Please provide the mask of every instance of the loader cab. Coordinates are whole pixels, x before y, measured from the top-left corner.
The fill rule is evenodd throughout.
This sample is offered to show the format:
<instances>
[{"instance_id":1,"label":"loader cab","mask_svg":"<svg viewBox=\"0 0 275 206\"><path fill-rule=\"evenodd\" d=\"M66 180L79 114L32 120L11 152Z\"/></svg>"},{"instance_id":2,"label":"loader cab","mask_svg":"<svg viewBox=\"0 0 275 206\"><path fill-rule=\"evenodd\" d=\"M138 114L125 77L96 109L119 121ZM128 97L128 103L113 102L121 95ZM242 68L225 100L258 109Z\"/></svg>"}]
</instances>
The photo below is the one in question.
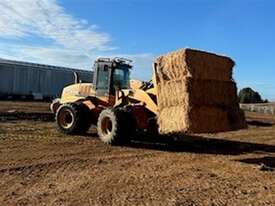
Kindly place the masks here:
<instances>
[{"instance_id":1,"label":"loader cab","mask_svg":"<svg viewBox=\"0 0 275 206\"><path fill-rule=\"evenodd\" d=\"M94 68L94 74L93 84L95 88L96 94L98 96L115 96L115 93L116 89L129 89L130 87L130 69L132 68L131 64L130 66L131 60L126 59L122 58L116 58L112 59L108 58L99 58L95 61Z\"/></svg>"}]
</instances>

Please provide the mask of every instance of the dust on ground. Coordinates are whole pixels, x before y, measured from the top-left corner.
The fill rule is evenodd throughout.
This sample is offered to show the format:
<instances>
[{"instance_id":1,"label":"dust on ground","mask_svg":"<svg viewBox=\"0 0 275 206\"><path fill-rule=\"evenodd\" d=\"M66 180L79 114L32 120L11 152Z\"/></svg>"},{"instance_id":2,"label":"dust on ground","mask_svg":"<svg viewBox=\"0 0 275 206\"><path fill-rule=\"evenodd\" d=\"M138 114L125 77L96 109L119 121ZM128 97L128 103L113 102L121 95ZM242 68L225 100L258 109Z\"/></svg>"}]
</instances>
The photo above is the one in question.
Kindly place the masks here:
<instances>
[{"instance_id":1,"label":"dust on ground","mask_svg":"<svg viewBox=\"0 0 275 206\"><path fill-rule=\"evenodd\" d=\"M147 141L134 141L126 146L108 146L99 141L94 133L90 133L85 136L65 136L57 131L54 123L30 120L10 120L0 121L0 205L185 205L275 205L275 172L272 171L275 166L275 117L248 113L247 118L254 123L250 125L249 129L232 132L213 134L204 134L200 136L183 137L178 141L169 141L163 138Z\"/></svg>"}]
</instances>

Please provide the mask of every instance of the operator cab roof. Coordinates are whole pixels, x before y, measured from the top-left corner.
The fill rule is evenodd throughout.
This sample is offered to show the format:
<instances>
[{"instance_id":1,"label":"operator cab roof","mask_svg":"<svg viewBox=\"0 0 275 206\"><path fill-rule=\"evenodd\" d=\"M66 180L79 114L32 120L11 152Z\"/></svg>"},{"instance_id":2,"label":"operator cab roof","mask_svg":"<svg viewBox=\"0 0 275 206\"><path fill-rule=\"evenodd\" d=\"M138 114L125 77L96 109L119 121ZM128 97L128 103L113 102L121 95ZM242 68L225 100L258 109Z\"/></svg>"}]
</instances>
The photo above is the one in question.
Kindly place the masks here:
<instances>
[{"instance_id":1,"label":"operator cab roof","mask_svg":"<svg viewBox=\"0 0 275 206\"><path fill-rule=\"evenodd\" d=\"M97 58L95 62L101 62L112 63L116 63L122 65L128 66L130 68L134 67L131 65L132 61L132 60L125 58L118 57L112 58L98 57L100 58Z\"/></svg>"}]
</instances>

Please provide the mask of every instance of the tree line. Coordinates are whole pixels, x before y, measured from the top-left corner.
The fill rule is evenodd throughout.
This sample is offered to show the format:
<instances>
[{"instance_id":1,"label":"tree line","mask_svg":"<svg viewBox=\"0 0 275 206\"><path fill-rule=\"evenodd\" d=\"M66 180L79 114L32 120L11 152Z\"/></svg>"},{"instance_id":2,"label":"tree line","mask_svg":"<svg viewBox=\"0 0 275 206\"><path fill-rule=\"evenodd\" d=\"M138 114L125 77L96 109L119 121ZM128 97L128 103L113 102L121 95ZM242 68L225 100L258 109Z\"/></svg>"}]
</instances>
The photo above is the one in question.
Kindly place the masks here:
<instances>
[{"instance_id":1,"label":"tree line","mask_svg":"<svg viewBox=\"0 0 275 206\"><path fill-rule=\"evenodd\" d=\"M253 90L252 88L248 87L247 88L243 88L242 91L241 89L238 95L239 101L241 103L268 103L268 100L267 99L263 100L261 96L258 92Z\"/></svg>"}]
</instances>

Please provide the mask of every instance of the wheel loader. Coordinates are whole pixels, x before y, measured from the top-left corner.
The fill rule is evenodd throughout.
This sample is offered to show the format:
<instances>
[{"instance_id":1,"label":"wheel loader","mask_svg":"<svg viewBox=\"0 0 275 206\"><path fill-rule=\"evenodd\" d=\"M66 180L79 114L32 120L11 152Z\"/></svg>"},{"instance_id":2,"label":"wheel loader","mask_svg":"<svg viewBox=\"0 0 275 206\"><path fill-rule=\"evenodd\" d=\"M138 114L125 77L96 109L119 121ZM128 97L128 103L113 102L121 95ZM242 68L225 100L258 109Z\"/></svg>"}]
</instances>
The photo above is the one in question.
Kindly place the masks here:
<instances>
[{"instance_id":1,"label":"wheel loader","mask_svg":"<svg viewBox=\"0 0 275 206\"><path fill-rule=\"evenodd\" d=\"M65 134L78 134L85 133L92 125L96 125L99 138L104 142L110 144L119 144L129 141L131 137L140 132L145 132L152 136L160 134L168 135L181 133L212 133L229 131L246 128L244 114L239 108L236 85L232 77L232 70L234 66L234 62L231 58L211 53L187 48L169 53L156 59L153 64L153 78L150 82L130 81L130 74L132 67L130 60L123 58L98 58L94 64L94 76L93 83L80 83L77 74L75 84L68 86L63 89L61 98L54 101L51 106L51 110L56 114L56 121L59 129Z\"/></svg>"},{"instance_id":2,"label":"wheel loader","mask_svg":"<svg viewBox=\"0 0 275 206\"><path fill-rule=\"evenodd\" d=\"M55 114L57 126L61 132L72 135L83 134L89 129L91 125L96 125L99 137L104 143L111 144L119 144L127 142L137 131L145 132L153 134L157 134L157 105L156 90L153 80L149 82L133 81L130 80L130 74L132 67L131 60L123 58L98 58L94 63L93 69L94 71L93 83L83 83L79 82L78 75L75 73L75 84L65 87L62 92L61 98L54 100L51 105L51 109Z\"/></svg>"}]
</instances>

